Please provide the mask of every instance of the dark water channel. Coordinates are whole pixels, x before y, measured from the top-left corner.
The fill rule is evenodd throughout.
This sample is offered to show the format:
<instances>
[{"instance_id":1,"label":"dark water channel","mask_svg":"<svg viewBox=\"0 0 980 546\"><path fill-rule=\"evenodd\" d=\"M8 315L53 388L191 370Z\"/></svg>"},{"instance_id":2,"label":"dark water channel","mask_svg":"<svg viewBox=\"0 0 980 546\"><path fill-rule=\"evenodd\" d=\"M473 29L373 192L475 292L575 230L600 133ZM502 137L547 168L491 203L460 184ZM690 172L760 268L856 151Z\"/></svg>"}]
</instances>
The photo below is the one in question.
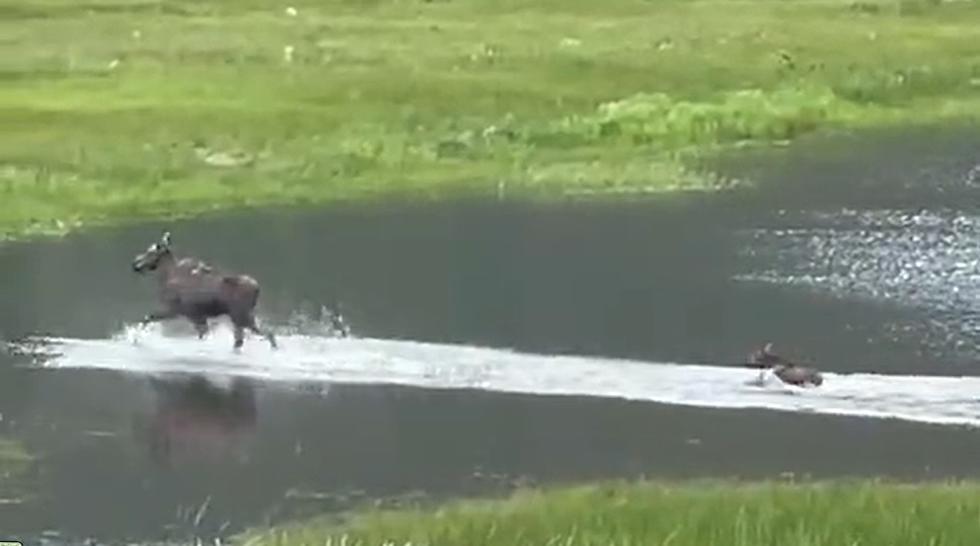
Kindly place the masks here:
<instances>
[{"instance_id":1,"label":"dark water channel","mask_svg":"<svg viewBox=\"0 0 980 546\"><path fill-rule=\"evenodd\" d=\"M528 204L472 202L250 213L172 224L176 249L254 274L263 283L262 318L279 329L319 320L322 308L340 309L356 337L510 349L519 353L634 359L650 362L725 365L768 339L834 373L980 377L976 342L980 336L980 246L980 129L966 128L805 141L778 155L727 161L725 168L759 178L760 190L736 195L686 196L665 202ZM712 409L583 396L545 396L466 389L429 389L390 385L351 385L80 368L45 369L17 356L0 354L0 535L34 541L44 533L70 541L91 537L104 542L223 535L285 517L340 509L375 498L497 493L517 483L543 483L609 477L777 476L785 472L817 476L882 475L910 478L980 476L980 432L973 427L759 409ZM9 340L32 334L103 340L139 319L152 305L152 283L129 270L130 258L158 237L162 223L79 234L63 240L0 246L0 335Z\"/></svg>"}]
</instances>

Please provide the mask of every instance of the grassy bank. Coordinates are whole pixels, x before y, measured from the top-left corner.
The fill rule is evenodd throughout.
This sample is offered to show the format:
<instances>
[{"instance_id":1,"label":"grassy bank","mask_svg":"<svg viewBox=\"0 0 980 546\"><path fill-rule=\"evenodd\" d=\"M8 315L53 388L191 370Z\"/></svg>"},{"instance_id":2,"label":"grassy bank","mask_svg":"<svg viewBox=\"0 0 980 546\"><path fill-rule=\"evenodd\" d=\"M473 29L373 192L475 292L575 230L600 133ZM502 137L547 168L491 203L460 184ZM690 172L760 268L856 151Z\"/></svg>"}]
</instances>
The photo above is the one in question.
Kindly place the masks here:
<instances>
[{"instance_id":1,"label":"grassy bank","mask_svg":"<svg viewBox=\"0 0 980 546\"><path fill-rule=\"evenodd\" d=\"M434 197L459 192L493 195L552 196L578 189L638 188L648 191L713 187L713 176L684 169L683 157L742 142L784 140L820 128L974 117L980 112L980 7L976 1L882 0L827 1L551 0L304 0L277 3L243 0L0 0L0 233L8 235L63 231L79 225L263 204L314 203L378 196Z\"/></svg>"},{"instance_id":2,"label":"grassy bank","mask_svg":"<svg viewBox=\"0 0 980 546\"><path fill-rule=\"evenodd\" d=\"M901 485L864 481L796 485L773 483L740 484L715 483L679 485L614 483L541 492L522 492L507 500L459 502L433 511L381 511L364 513L341 525L324 520L247 533L239 541L247 546L318 546L329 545L364 546L401 545L428 546L607 546L611 545L734 546L972 546L980 542L980 484Z\"/></svg>"}]
</instances>

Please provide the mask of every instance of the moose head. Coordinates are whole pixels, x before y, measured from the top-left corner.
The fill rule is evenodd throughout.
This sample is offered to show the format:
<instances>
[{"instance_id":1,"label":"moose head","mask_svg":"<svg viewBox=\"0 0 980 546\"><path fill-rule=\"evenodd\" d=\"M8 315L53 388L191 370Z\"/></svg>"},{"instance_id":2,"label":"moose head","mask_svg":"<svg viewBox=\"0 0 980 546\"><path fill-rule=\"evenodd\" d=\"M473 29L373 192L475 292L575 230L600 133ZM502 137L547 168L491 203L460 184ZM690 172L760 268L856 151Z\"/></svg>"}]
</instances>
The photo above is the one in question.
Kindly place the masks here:
<instances>
[{"instance_id":1,"label":"moose head","mask_svg":"<svg viewBox=\"0 0 980 546\"><path fill-rule=\"evenodd\" d=\"M156 270L163 258L171 255L170 245L171 241L170 231L164 232L160 240L150 245L146 251L136 256L132 263L133 270L138 273L142 273Z\"/></svg>"}]
</instances>

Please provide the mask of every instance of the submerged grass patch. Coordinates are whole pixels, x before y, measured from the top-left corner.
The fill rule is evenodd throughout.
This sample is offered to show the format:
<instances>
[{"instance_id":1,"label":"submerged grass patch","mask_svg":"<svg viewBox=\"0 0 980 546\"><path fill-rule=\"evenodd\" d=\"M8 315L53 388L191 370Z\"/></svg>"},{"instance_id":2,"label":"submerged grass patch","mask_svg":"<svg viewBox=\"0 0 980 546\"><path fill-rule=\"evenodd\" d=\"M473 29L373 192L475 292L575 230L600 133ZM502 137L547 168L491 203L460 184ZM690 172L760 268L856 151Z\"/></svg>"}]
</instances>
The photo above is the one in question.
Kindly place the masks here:
<instances>
[{"instance_id":1,"label":"submerged grass patch","mask_svg":"<svg viewBox=\"0 0 980 546\"><path fill-rule=\"evenodd\" d=\"M742 143L780 141L825 128L976 118L980 109L980 4L971 1L739 2L616 0L600 3L570 0L408 2L391 0L270 3L226 0L102 0L80 4L66 0L31 0L0 5L0 234L63 232L85 224L198 213L219 208L386 197L438 197L463 193L501 197L554 196L579 191L710 189L727 183L712 174L688 170L684 159Z\"/></svg>"},{"instance_id":2,"label":"submerged grass patch","mask_svg":"<svg viewBox=\"0 0 980 546\"><path fill-rule=\"evenodd\" d=\"M28 463L33 459L20 442L2 437L0 437L0 472L14 473L13 471Z\"/></svg>"},{"instance_id":3,"label":"submerged grass patch","mask_svg":"<svg viewBox=\"0 0 980 546\"><path fill-rule=\"evenodd\" d=\"M980 485L969 483L943 483L908 485L874 481L812 483L808 484L750 483L629 484L620 482L542 491L522 491L505 500L456 502L433 510L365 511L342 523L324 519L245 533L237 542L250 546L317 546L328 545L367 546L397 545L434 546L671 545L676 546L835 546L859 544L869 546L971 546L980 541Z\"/></svg>"},{"instance_id":4,"label":"submerged grass patch","mask_svg":"<svg viewBox=\"0 0 980 546\"><path fill-rule=\"evenodd\" d=\"M31 496L25 490L21 480L35 458L20 441L0 436L0 507L6 504L18 504Z\"/></svg>"}]
</instances>

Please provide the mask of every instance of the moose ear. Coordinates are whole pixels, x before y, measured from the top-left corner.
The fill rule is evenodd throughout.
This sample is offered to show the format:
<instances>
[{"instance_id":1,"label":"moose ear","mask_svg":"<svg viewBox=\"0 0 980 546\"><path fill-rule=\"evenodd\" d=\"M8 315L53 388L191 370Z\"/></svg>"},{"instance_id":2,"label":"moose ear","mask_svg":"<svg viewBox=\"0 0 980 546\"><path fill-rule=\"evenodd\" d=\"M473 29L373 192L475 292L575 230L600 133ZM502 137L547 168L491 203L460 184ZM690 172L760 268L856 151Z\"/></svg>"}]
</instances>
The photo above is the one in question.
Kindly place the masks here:
<instances>
[{"instance_id":1,"label":"moose ear","mask_svg":"<svg viewBox=\"0 0 980 546\"><path fill-rule=\"evenodd\" d=\"M169 247L171 243L171 236L169 231L165 231L161 239L161 242L164 247Z\"/></svg>"}]
</instances>

